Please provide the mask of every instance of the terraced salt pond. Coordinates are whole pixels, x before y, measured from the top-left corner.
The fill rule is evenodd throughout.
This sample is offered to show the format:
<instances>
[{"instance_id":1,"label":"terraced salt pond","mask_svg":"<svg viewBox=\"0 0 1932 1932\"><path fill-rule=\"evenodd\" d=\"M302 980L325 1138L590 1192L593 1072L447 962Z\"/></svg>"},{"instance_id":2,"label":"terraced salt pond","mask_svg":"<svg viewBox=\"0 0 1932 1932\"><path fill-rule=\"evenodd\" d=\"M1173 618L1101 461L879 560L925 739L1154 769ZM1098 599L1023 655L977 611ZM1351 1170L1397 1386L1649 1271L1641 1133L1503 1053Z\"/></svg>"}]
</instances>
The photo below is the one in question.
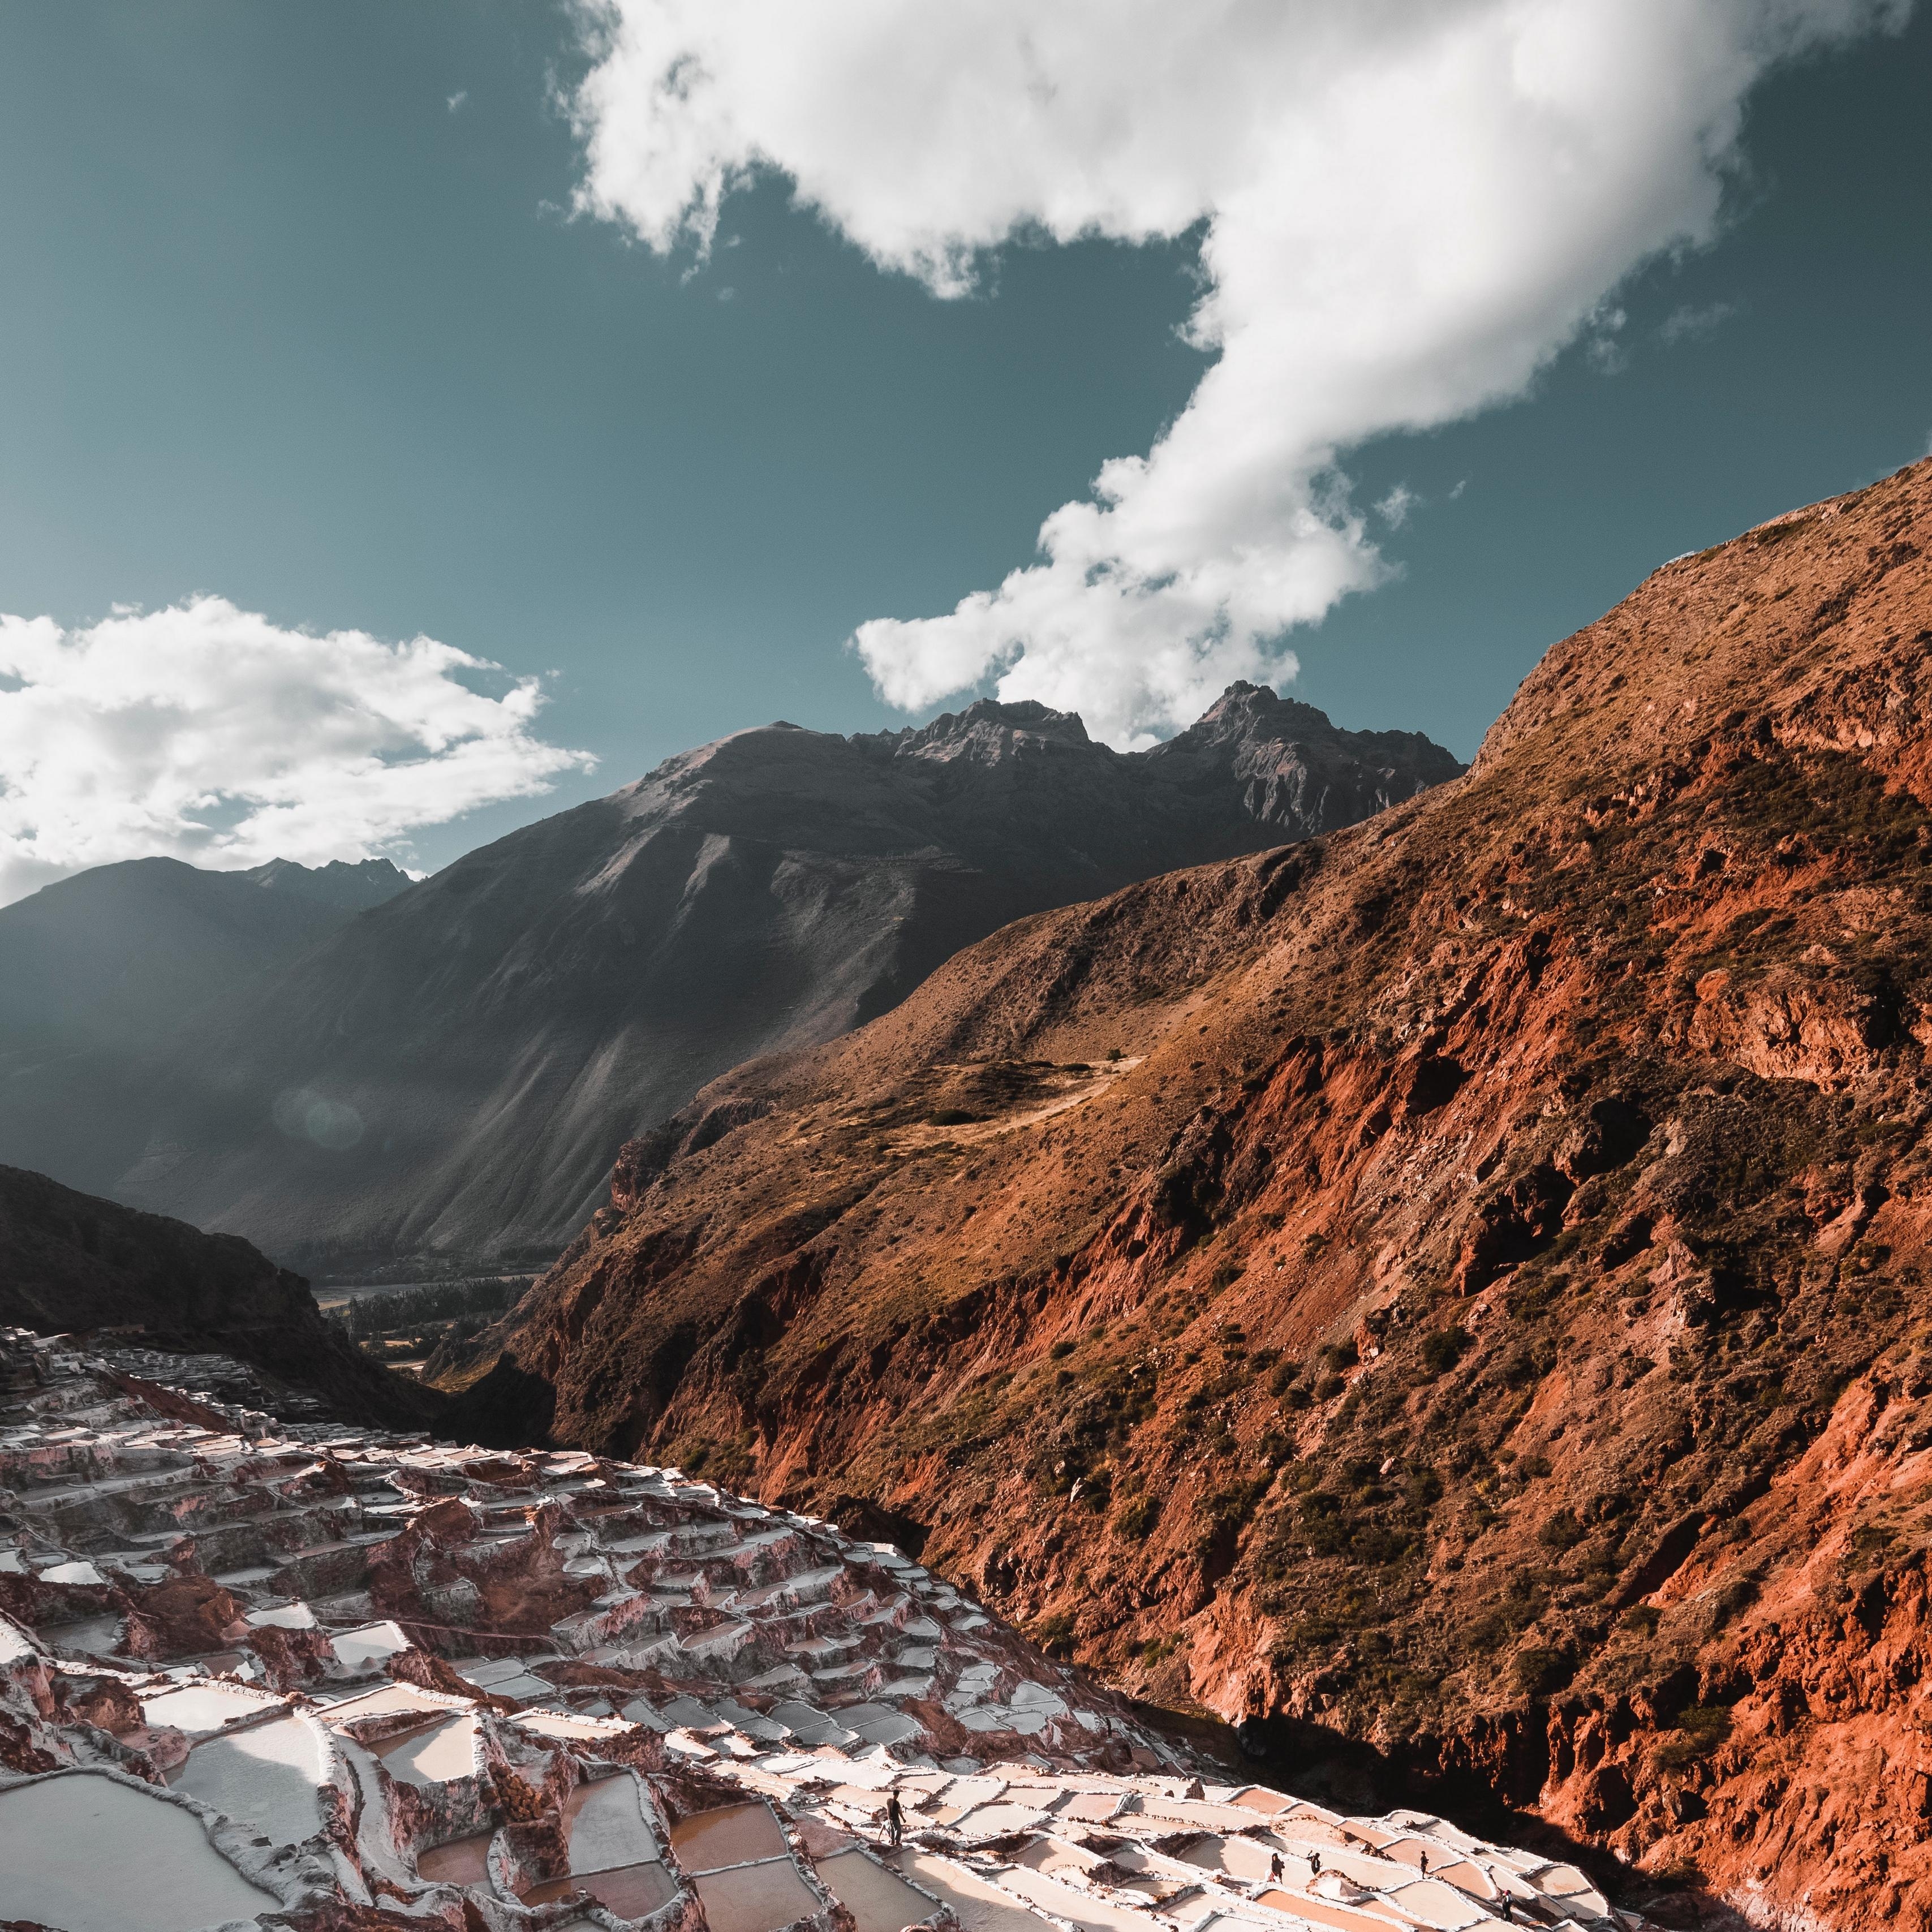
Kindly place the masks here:
<instances>
[{"instance_id":1,"label":"terraced salt pond","mask_svg":"<svg viewBox=\"0 0 1932 1932\"><path fill-rule=\"evenodd\" d=\"M248 1622L188 1634L211 1651L136 1654L133 1618L119 1613L33 1628L0 1613L0 1724L62 1774L0 1773L0 1919L85 1932L200 1932L242 1920L322 1924L372 1894L410 1923L526 1924L515 1900L578 1932L702 1909L710 1932L835 1932L850 1911L855 1931L1217 1932L1480 1932L1514 1919L1557 1932L1648 1932L1570 1866L1490 1843L1419 1810L1354 1818L1252 1784L1225 1784L1091 1682L1048 1658L901 1552L662 1471L564 1451L516 1456L317 1426L298 1437L245 1412L233 1432L165 1421L69 1352L0 1330L0 1478L28 1518L36 1570L91 1562L116 1572L135 1608L175 1575L146 1556L188 1539ZM407 1547L374 1560L416 1518L454 1581L428 1611L404 1583ZM887 1807L897 1796L908 1844L890 1847ZM180 1642L159 1603L141 1628ZM167 1789L122 1778L106 1766L140 1766ZM458 1628L488 1601L494 1628ZM184 1531L177 1492L198 1498Z\"/></svg>"},{"instance_id":2,"label":"terraced salt pond","mask_svg":"<svg viewBox=\"0 0 1932 1932\"><path fill-rule=\"evenodd\" d=\"M718 1808L689 1816L673 1827L671 1835L674 1848L685 1869L698 1873L788 1855L788 1846L770 1808L760 1802Z\"/></svg>"},{"instance_id":3,"label":"terraced salt pond","mask_svg":"<svg viewBox=\"0 0 1932 1932\"><path fill-rule=\"evenodd\" d=\"M822 1903L807 1886L789 1857L699 1874L694 1881L712 1932L772 1932L824 1910Z\"/></svg>"},{"instance_id":4,"label":"terraced salt pond","mask_svg":"<svg viewBox=\"0 0 1932 1932\"><path fill-rule=\"evenodd\" d=\"M372 1746L393 1778L426 1789L475 1774L477 1729L473 1717L458 1712L423 1727Z\"/></svg>"},{"instance_id":5,"label":"terraced salt pond","mask_svg":"<svg viewBox=\"0 0 1932 1932\"><path fill-rule=\"evenodd\" d=\"M325 1749L320 1732L311 1720L292 1714L208 1739L195 1747L171 1782L172 1786L244 1824L277 1845L298 1844L322 1828L318 1791L327 1779Z\"/></svg>"},{"instance_id":6,"label":"terraced salt pond","mask_svg":"<svg viewBox=\"0 0 1932 1932\"><path fill-rule=\"evenodd\" d=\"M240 1720L263 1716L280 1707L281 1700L238 1686L206 1680L142 1700L144 1720L152 1727L174 1726L191 1736L214 1733Z\"/></svg>"},{"instance_id":7,"label":"terraced salt pond","mask_svg":"<svg viewBox=\"0 0 1932 1932\"><path fill-rule=\"evenodd\" d=\"M882 1868L863 1852L856 1848L817 1862L815 1868L822 1882L854 1914L858 1932L904 1932L905 1928L920 1924L932 1914L934 1901L897 1875Z\"/></svg>"},{"instance_id":8,"label":"terraced salt pond","mask_svg":"<svg viewBox=\"0 0 1932 1932\"><path fill-rule=\"evenodd\" d=\"M0 1919L56 1927L68 1932L196 1932L278 1910L279 1901L246 1880L210 1844L199 1818L184 1807L105 1774L80 1771L0 1791Z\"/></svg>"}]
</instances>

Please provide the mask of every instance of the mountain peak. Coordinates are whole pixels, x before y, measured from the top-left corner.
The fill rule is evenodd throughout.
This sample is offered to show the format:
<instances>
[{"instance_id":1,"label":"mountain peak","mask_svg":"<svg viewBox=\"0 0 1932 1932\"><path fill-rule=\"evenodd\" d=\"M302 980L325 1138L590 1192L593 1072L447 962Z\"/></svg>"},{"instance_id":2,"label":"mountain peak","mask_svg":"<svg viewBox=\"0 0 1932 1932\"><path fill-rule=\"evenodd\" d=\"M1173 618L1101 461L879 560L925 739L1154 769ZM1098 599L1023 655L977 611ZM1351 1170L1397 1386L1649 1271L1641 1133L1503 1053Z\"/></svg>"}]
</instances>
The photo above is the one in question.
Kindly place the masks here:
<instances>
[{"instance_id":1,"label":"mountain peak","mask_svg":"<svg viewBox=\"0 0 1932 1932\"><path fill-rule=\"evenodd\" d=\"M982 698L958 713L946 712L924 725L898 734L895 755L945 758L968 754L987 762L1012 754L1022 744L1071 746L1096 749L1078 713L1057 710L1036 700L1005 701Z\"/></svg>"},{"instance_id":2,"label":"mountain peak","mask_svg":"<svg viewBox=\"0 0 1932 1932\"><path fill-rule=\"evenodd\" d=\"M314 867L278 857L236 874L262 890L287 893L346 910L362 910L380 903L413 884L409 874L387 859L372 857L356 861L335 860Z\"/></svg>"}]
</instances>

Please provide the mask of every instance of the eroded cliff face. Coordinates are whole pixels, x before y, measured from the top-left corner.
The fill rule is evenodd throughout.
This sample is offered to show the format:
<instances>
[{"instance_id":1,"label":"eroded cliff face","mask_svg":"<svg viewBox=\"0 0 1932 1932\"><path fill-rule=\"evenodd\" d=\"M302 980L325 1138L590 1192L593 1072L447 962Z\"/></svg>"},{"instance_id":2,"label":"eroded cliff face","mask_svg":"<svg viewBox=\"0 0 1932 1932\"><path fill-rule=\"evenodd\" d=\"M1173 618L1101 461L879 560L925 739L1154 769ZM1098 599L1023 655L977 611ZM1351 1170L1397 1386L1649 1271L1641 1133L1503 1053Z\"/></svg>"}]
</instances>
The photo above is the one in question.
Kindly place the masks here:
<instances>
[{"instance_id":1,"label":"eroded cliff face","mask_svg":"<svg viewBox=\"0 0 1932 1932\"><path fill-rule=\"evenodd\" d=\"M1932 907L1932 465L1665 566L1601 621L1552 649L1461 781L1311 844L1165 878L1011 927L952 960L899 1009L833 1046L742 1067L620 1162L610 1205L476 1357L442 1365L470 1431L548 1426L560 1442L704 1468L773 1499L860 1499L926 1526L924 1558L1120 1682L1256 1724L1254 1741L1356 1739L1403 1775L1488 1792L1624 1859L1666 1902L1791 1926L1932 1925L1926 1546L1932 1528L1932 1295L1928 1290Z\"/></svg>"}]
</instances>

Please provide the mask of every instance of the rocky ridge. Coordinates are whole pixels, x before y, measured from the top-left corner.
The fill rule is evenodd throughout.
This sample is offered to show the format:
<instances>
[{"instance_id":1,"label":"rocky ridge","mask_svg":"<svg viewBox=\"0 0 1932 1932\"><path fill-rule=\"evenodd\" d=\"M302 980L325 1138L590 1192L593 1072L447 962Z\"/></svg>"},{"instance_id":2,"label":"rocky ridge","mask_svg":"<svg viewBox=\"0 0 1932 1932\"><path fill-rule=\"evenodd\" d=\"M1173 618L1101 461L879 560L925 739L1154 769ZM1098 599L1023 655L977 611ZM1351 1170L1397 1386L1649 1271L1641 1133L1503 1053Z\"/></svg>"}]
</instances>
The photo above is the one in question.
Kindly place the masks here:
<instances>
[{"instance_id":1,"label":"rocky ridge","mask_svg":"<svg viewBox=\"0 0 1932 1932\"><path fill-rule=\"evenodd\" d=\"M99 1360L17 1330L0 1334L0 1477L10 1540L0 1547L0 1909L10 1925L116 1932L125 1924L253 1924L286 1932L1414 1932L1528 1922L1566 1932L1640 1932L1572 1862L1495 1844L1426 1812L1352 1817L1196 1763L1082 1673L1056 1663L887 1543L854 1541L826 1522L760 1507L670 1470L567 1453L510 1456L224 1411L160 1387L132 1388Z\"/></svg>"},{"instance_id":2,"label":"rocky ridge","mask_svg":"<svg viewBox=\"0 0 1932 1932\"><path fill-rule=\"evenodd\" d=\"M155 1362L203 1354L202 1373L250 1390L282 1413L321 1412L361 1421L403 1426L427 1424L444 1406L436 1392L371 1362L323 1319L306 1282L236 1236L206 1234L187 1224L81 1194L40 1174L0 1166L0 1323L47 1332L90 1332L137 1372Z\"/></svg>"},{"instance_id":3,"label":"rocky ridge","mask_svg":"<svg viewBox=\"0 0 1932 1932\"><path fill-rule=\"evenodd\" d=\"M1154 1696L1196 1700L1276 1747L1423 1780L1473 1780L1648 1874L1670 1915L1824 1928L1932 1925L1927 1550L1932 1546L1932 1323L1927 1290L1932 1031L1932 464L1665 566L1606 617L1552 648L1490 736L1471 774L1352 829L1022 921L950 962L898 1008L836 1045L740 1067L619 1161L609 1205L483 1349L440 1365L475 1432L535 1429L600 1453L675 1456L775 1502L857 1494L926 1526L926 1559L1052 1644Z\"/></svg>"},{"instance_id":4,"label":"rocky ridge","mask_svg":"<svg viewBox=\"0 0 1932 1932\"><path fill-rule=\"evenodd\" d=\"M1150 752L1124 755L1089 740L1078 718L1036 705L982 703L915 730L847 738L781 724L740 733L670 760L635 784L509 835L334 929L296 961L169 1038L104 1126L84 1105L66 1112L101 1157L62 1177L140 1206L240 1233L308 1273L359 1271L418 1256L434 1267L551 1260L600 1200L619 1146L682 1106L706 1080L756 1054L824 1042L887 1010L956 950L1019 915L1108 891L1136 878L1348 824L1461 770L1449 754L1414 734L1340 732L1318 711L1245 684L1234 687L1190 730Z\"/></svg>"}]
</instances>

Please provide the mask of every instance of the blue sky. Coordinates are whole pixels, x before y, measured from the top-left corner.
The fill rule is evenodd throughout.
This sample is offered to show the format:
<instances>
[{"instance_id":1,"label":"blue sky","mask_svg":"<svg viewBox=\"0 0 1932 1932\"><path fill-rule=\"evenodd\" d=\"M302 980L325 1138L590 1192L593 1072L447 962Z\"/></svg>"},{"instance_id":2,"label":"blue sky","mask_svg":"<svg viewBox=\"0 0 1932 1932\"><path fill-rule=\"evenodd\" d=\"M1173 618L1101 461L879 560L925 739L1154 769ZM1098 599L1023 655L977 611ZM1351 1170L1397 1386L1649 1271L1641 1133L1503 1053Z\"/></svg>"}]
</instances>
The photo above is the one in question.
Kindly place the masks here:
<instances>
[{"instance_id":1,"label":"blue sky","mask_svg":"<svg viewBox=\"0 0 1932 1932\"><path fill-rule=\"evenodd\" d=\"M868 619L929 617L1029 562L1043 518L1085 494L1102 461L1145 450L1184 407L1211 358L1178 334L1200 295L1200 225L1157 242L1018 241L998 251L974 293L943 300L790 200L772 175L728 199L711 254L653 252L618 220L569 213L584 148L556 103L590 66L569 14L553 4L333 0L328 7L69 3L0 8L0 610L78 630L130 604L154 609L208 592L287 628L432 638L520 675L545 674L542 736L596 754L597 768L413 834L415 862L434 866L505 829L636 777L671 752L774 716L842 731L899 725L914 716L885 705L847 640ZM1917 458L1932 438L1932 170L1922 124L1932 89L1932 16L1922 12L1898 38L1867 37L1782 68L1752 90L1717 241L1642 266L1518 400L1432 430L1378 434L1340 458L1392 578L1292 634L1300 675L1282 686L1350 725L1420 728L1466 756L1547 644L1598 614L1665 558ZM1366 507L1400 488L1414 498L1398 526Z\"/></svg>"}]
</instances>

